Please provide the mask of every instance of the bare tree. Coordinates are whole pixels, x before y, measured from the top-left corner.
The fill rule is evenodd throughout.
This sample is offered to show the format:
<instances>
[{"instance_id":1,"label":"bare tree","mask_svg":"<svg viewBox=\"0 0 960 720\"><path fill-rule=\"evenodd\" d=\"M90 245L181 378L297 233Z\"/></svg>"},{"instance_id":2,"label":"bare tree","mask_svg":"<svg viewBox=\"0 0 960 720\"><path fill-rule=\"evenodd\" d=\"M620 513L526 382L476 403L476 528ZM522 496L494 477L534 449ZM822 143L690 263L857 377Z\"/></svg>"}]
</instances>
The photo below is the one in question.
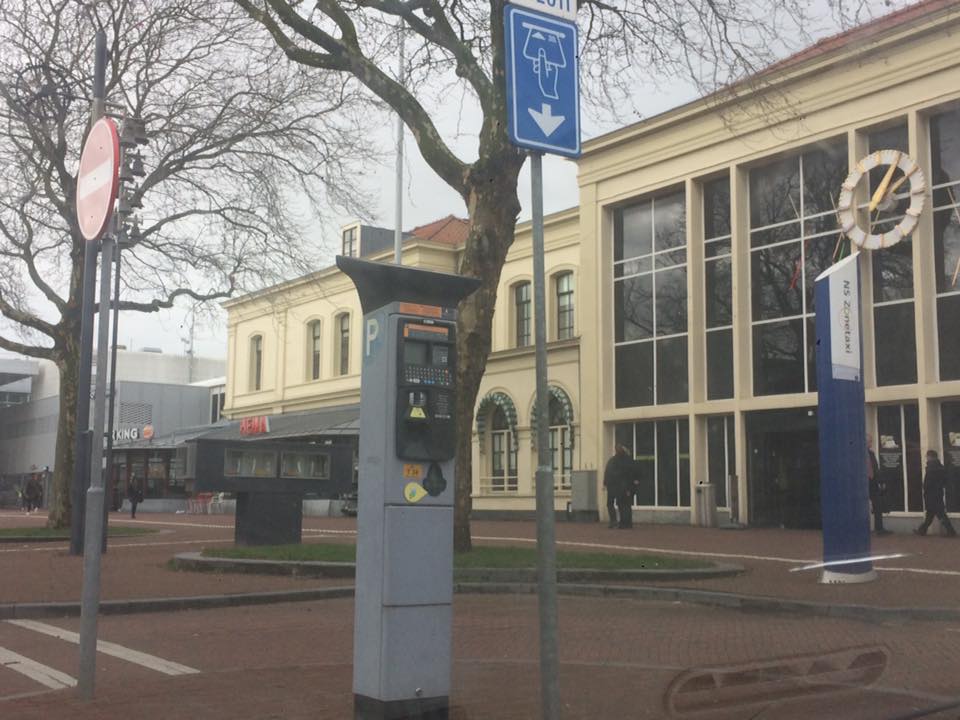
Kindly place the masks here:
<instances>
[{"instance_id":1,"label":"bare tree","mask_svg":"<svg viewBox=\"0 0 960 720\"><path fill-rule=\"evenodd\" d=\"M105 0L86 4L71 0L5 0L0 6L0 162L6 170L0 177L0 348L54 361L60 370L60 409L50 524L68 525L77 393L83 243L75 215L76 170L89 113L94 30L99 26L108 33L107 102L144 119L151 142L145 161L147 172L132 201L143 204L142 234L125 253L121 309L150 312L172 307L179 298L208 303L309 269L318 247L304 238L325 207L358 213L366 201L352 181L352 166L372 158L355 122L366 102L341 78L313 73L292 64L237 6L213 0Z\"/></svg>"},{"instance_id":2,"label":"bare tree","mask_svg":"<svg viewBox=\"0 0 960 720\"><path fill-rule=\"evenodd\" d=\"M471 444L473 409L491 344L491 323L501 269L514 236L514 224L520 208L516 180L526 155L509 143L505 126L504 39L503 16L505 0L318 0L310 3L282 0L235 0L264 27L292 61L326 75L356 77L372 96L400 114L429 166L464 200L469 216L469 234L459 272L482 280L482 288L460 306L458 385L461 399L457 417L456 506L455 547L459 552L470 548ZM582 86L587 104L621 120L642 115L642 102L630 101L639 80L668 82L680 77L706 92L746 79L785 50L783 36L801 37L811 3L799 0L580 0ZM475 156L468 161L458 157L436 126L439 114L452 112L449 105L454 85L482 115ZM397 44L396 24L402 19L407 29L408 81L400 86L389 72ZM837 17L859 17L868 0L850 3L837 0L830 4Z\"/></svg>"}]
</instances>

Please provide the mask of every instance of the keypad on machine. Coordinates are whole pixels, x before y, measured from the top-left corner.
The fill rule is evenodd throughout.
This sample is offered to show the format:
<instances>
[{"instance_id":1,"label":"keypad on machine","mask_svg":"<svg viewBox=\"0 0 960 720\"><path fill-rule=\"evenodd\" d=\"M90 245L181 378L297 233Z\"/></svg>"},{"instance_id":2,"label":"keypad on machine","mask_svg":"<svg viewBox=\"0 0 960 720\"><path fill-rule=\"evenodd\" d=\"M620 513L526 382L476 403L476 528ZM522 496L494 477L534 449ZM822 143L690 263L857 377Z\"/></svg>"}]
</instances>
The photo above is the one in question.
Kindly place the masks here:
<instances>
[{"instance_id":1,"label":"keypad on machine","mask_svg":"<svg viewBox=\"0 0 960 720\"><path fill-rule=\"evenodd\" d=\"M450 370L444 367L412 366L405 366L405 382L417 384L450 386L452 381Z\"/></svg>"}]
</instances>

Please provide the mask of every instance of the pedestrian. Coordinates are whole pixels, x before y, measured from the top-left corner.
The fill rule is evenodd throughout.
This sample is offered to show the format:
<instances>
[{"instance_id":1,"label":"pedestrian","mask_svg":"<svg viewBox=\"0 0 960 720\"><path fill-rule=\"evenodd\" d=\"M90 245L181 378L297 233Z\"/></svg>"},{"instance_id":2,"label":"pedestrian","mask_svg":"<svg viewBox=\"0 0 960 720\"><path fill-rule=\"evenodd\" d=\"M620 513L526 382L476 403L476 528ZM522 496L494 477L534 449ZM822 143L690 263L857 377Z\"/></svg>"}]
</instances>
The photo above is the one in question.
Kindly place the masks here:
<instances>
[{"instance_id":1,"label":"pedestrian","mask_svg":"<svg viewBox=\"0 0 960 720\"><path fill-rule=\"evenodd\" d=\"M25 494L26 499L27 513L30 514L39 507L39 500L38 496L39 488L35 478L31 477L27 482Z\"/></svg>"},{"instance_id":2,"label":"pedestrian","mask_svg":"<svg viewBox=\"0 0 960 720\"><path fill-rule=\"evenodd\" d=\"M867 471L869 495L874 517L874 530L877 535L885 535L891 533L883 527L883 511L885 487L880 475L878 461L872 448L873 442L872 435L868 434L866 438L867 452Z\"/></svg>"},{"instance_id":3,"label":"pedestrian","mask_svg":"<svg viewBox=\"0 0 960 720\"><path fill-rule=\"evenodd\" d=\"M131 506L131 518L136 519L136 513L137 505L143 501L143 495L141 490L135 486L132 481L128 483L127 496Z\"/></svg>"},{"instance_id":4,"label":"pedestrian","mask_svg":"<svg viewBox=\"0 0 960 720\"><path fill-rule=\"evenodd\" d=\"M924 503L926 512L924 522L914 532L919 535L925 535L935 516L939 519L941 527L945 529L948 536L953 537L957 535L945 511L945 505L944 494L946 482L946 471L939 459L936 451L930 449L926 455L926 471L923 483Z\"/></svg>"},{"instance_id":5,"label":"pedestrian","mask_svg":"<svg viewBox=\"0 0 960 720\"><path fill-rule=\"evenodd\" d=\"M613 456L608 460L604 473L604 485L607 491L607 507L610 520L608 526L610 528L618 527L624 529L632 527L632 508L631 497L634 485L634 478L636 467L628 449L622 445L617 445Z\"/></svg>"}]
</instances>

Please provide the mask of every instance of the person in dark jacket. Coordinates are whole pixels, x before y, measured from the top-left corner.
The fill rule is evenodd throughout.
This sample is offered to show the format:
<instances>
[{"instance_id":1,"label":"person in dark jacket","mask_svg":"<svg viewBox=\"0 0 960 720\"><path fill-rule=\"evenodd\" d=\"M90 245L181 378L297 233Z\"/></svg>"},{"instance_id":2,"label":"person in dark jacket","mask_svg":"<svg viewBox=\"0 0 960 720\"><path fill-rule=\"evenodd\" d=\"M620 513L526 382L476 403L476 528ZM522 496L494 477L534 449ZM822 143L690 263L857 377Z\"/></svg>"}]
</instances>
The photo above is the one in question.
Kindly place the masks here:
<instances>
[{"instance_id":1,"label":"person in dark jacket","mask_svg":"<svg viewBox=\"0 0 960 720\"><path fill-rule=\"evenodd\" d=\"M918 535L926 535L928 529L934 518L938 518L942 526L951 538L957 535L945 511L944 493L946 482L946 470L938 458L936 451L930 450L926 456L927 461L925 477L923 483L924 502L926 514L924 521L915 531Z\"/></svg>"},{"instance_id":2,"label":"person in dark jacket","mask_svg":"<svg viewBox=\"0 0 960 720\"><path fill-rule=\"evenodd\" d=\"M634 485L635 473L635 464L628 449L622 445L617 445L615 454L608 460L604 474L604 485L607 491L607 507L610 519L608 527L632 528L632 508L631 497Z\"/></svg>"},{"instance_id":3,"label":"person in dark jacket","mask_svg":"<svg viewBox=\"0 0 960 720\"><path fill-rule=\"evenodd\" d=\"M883 520L884 485L880 477L878 461L872 448L873 442L872 436L868 434L866 438L867 446L867 472L869 488L869 495L874 517L874 530L877 535L885 535L891 532L884 529Z\"/></svg>"},{"instance_id":4,"label":"person in dark jacket","mask_svg":"<svg viewBox=\"0 0 960 720\"><path fill-rule=\"evenodd\" d=\"M127 490L127 497L131 506L131 518L136 519L136 513L137 505L143 501L143 493L135 486L133 482L129 482Z\"/></svg>"}]
</instances>

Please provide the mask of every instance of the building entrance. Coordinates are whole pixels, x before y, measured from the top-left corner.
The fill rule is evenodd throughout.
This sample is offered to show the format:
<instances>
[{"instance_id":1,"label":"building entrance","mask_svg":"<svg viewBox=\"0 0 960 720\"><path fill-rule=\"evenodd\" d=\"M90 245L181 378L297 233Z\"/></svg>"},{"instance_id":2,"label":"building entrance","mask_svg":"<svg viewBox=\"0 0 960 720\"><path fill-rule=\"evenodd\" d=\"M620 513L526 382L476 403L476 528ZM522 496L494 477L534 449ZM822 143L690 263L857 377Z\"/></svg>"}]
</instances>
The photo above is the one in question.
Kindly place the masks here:
<instances>
[{"instance_id":1,"label":"building entrance","mask_svg":"<svg viewBox=\"0 0 960 720\"><path fill-rule=\"evenodd\" d=\"M814 409L802 408L789 410L753 412L747 415L748 450L749 456L748 479L749 521L751 525L793 528L819 528L821 523L819 468L819 452L816 415Z\"/></svg>"}]
</instances>

